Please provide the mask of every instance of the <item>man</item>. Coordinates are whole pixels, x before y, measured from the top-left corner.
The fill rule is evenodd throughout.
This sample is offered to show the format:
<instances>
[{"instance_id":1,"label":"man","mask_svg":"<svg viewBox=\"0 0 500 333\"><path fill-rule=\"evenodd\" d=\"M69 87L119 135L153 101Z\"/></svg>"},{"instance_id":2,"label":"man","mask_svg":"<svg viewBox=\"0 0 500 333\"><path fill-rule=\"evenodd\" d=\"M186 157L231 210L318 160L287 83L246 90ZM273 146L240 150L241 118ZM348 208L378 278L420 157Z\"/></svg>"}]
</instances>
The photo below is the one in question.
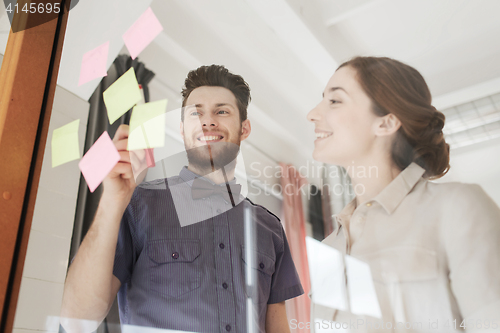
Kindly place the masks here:
<instances>
[{"instance_id":1,"label":"man","mask_svg":"<svg viewBox=\"0 0 500 333\"><path fill-rule=\"evenodd\" d=\"M121 323L126 324L196 332L245 332L247 328L247 296L252 296L257 329L262 332L289 332L284 302L303 293L279 219L264 208L253 204L238 193L239 187L234 178L236 157L241 141L249 136L252 128L246 114L251 92L245 81L221 66L212 65L201 67L189 73L183 91L183 105L180 131L183 136L189 165L182 169L178 176L145 183L136 187L127 146L128 126L121 126L113 139L121 159L104 181L104 190L94 221L69 269L64 292L61 324L70 332L92 330L104 319L118 292ZM245 243L245 229L243 223L244 206L252 206L255 226L255 247ZM256 278L256 288L246 289L245 273L248 266ZM255 264L246 262L248 252L255 256Z\"/></svg>"}]
</instances>

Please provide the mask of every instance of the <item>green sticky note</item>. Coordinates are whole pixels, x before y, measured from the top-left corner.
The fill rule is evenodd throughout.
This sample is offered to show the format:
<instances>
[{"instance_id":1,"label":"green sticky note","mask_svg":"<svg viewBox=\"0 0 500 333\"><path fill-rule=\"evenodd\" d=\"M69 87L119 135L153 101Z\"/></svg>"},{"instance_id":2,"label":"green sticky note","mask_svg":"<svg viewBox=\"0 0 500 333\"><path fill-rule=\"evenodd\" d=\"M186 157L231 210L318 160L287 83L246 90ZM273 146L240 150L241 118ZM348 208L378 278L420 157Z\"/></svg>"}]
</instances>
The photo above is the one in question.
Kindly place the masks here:
<instances>
[{"instance_id":1,"label":"green sticky note","mask_svg":"<svg viewBox=\"0 0 500 333\"><path fill-rule=\"evenodd\" d=\"M80 120L78 119L59 128L54 130L52 136L51 146L52 150L52 168L63 164L80 158L80 154L78 132Z\"/></svg>"},{"instance_id":2,"label":"green sticky note","mask_svg":"<svg viewBox=\"0 0 500 333\"><path fill-rule=\"evenodd\" d=\"M106 106L110 124L112 124L119 118L136 104L141 101L142 97L136 77L134 69L131 68L117 80L103 93L103 98Z\"/></svg>"},{"instance_id":3,"label":"green sticky note","mask_svg":"<svg viewBox=\"0 0 500 333\"><path fill-rule=\"evenodd\" d=\"M159 101L139 105L134 107L131 115L128 142L128 150L134 150L163 147L165 144L165 114L168 100L164 99Z\"/></svg>"}]
</instances>

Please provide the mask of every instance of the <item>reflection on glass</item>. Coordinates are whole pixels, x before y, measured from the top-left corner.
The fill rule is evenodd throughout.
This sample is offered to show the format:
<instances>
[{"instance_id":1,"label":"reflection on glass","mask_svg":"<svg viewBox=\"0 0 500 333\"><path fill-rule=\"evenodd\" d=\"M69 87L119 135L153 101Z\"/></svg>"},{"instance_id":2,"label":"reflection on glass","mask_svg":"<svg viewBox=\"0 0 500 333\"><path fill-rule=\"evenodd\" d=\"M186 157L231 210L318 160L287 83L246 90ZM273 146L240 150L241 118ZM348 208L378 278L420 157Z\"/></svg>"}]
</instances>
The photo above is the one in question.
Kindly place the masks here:
<instances>
[{"instance_id":1,"label":"reflection on glass","mask_svg":"<svg viewBox=\"0 0 500 333\"><path fill-rule=\"evenodd\" d=\"M346 285L343 260L341 252L310 237L306 237L306 242L311 280L311 297L313 302L333 309L348 310L347 296L346 291Z\"/></svg>"},{"instance_id":2,"label":"reflection on glass","mask_svg":"<svg viewBox=\"0 0 500 333\"><path fill-rule=\"evenodd\" d=\"M351 312L358 315L366 315L381 319L381 312L374 285L369 265L362 261L346 254L345 260L349 301Z\"/></svg>"},{"instance_id":3,"label":"reflection on glass","mask_svg":"<svg viewBox=\"0 0 500 333\"><path fill-rule=\"evenodd\" d=\"M113 142L120 153L121 160L103 182L104 189L95 218L68 271L61 315L65 318L61 323L68 332L93 330L106 315L117 294L121 323L133 330L138 326L195 332L212 331L262 332L267 329L274 332L287 326L285 301L303 293L283 228L278 218L262 206L256 205L243 196L240 180L235 177L236 164L244 161L239 156L241 142L249 136L251 129L246 110L249 100L249 88L242 78L229 72L223 66L201 66L189 73L186 79L180 129L186 151L157 160L153 163L161 169L163 176L137 185L134 180L139 179L147 156L140 149L129 153L126 149L131 139L129 126L122 125L117 130ZM164 166L168 165L171 171L177 164L177 174L167 177ZM159 129L164 128L163 105L159 109L161 119ZM138 148L152 148L144 139Z\"/></svg>"}]
</instances>

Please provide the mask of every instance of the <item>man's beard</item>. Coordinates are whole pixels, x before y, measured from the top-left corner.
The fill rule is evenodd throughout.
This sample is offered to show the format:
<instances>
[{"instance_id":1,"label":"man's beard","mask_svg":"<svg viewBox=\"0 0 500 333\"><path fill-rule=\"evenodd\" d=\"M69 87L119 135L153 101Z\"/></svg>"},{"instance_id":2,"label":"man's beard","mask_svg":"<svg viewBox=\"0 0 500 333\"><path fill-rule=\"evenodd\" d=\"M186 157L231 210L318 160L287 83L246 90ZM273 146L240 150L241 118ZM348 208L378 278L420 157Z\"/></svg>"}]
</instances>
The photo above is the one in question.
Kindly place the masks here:
<instances>
[{"instance_id":1,"label":"man's beard","mask_svg":"<svg viewBox=\"0 0 500 333\"><path fill-rule=\"evenodd\" d=\"M235 167L236 159L239 152L239 139L238 144L231 142L223 142L223 141L211 143L198 147L190 148L185 147L189 164L196 168L200 172L202 172L201 177L209 173L213 172L222 168L226 169Z\"/></svg>"}]
</instances>

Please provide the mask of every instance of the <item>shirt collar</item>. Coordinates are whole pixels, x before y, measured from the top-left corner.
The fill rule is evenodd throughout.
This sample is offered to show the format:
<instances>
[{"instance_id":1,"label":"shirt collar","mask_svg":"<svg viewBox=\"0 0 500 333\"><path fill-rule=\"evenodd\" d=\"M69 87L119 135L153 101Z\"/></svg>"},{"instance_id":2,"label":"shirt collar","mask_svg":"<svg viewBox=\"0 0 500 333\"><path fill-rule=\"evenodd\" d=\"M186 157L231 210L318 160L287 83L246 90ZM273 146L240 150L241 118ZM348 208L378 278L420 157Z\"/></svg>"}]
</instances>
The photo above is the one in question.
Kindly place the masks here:
<instances>
[{"instance_id":1,"label":"shirt collar","mask_svg":"<svg viewBox=\"0 0 500 333\"><path fill-rule=\"evenodd\" d=\"M414 187L421 178L421 176L425 173L425 169L413 162L406 168L373 199L375 201L379 203L386 211L389 215L393 213L396 208ZM344 221L353 214L357 206L356 203L356 197L351 202L346 205L339 214L334 215L338 227L343 224L343 219Z\"/></svg>"},{"instance_id":2,"label":"shirt collar","mask_svg":"<svg viewBox=\"0 0 500 333\"><path fill-rule=\"evenodd\" d=\"M217 185L209 179L199 175L188 169L185 165L181 170L179 174L180 178L186 183L190 186L192 186L193 181L197 178L202 178L206 181L214 185ZM236 184L236 178L234 178L227 183L231 184ZM225 184L224 183L222 184L217 184L221 186Z\"/></svg>"},{"instance_id":3,"label":"shirt collar","mask_svg":"<svg viewBox=\"0 0 500 333\"><path fill-rule=\"evenodd\" d=\"M179 174L180 177L184 182L189 184L189 186L192 186L192 182L197 178L200 177L200 176L188 169L187 166L184 166L181 170ZM211 180L206 180L209 181Z\"/></svg>"},{"instance_id":4,"label":"shirt collar","mask_svg":"<svg viewBox=\"0 0 500 333\"><path fill-rule=\"evenodd\" d=\"M355 209L356 209L356 198L355 198L345 206L339 214L334 215L334 217L337 223L337 227L336 229L338 234L340 227L343 223L347 219L353 214Z\"/></svg>"},{"instance_id":5,"label":"shirt collar","mask_svg":"<svg viewBox=\"0 0 500 333\"><path fill-rule=\"evenodd\" d=\"M406 168L374 198L374 201L378 202L386 211L390 216L394 211L415 186L425 172L423 168L414 162L413 162Z\"/></svg>"}]
</instances>

